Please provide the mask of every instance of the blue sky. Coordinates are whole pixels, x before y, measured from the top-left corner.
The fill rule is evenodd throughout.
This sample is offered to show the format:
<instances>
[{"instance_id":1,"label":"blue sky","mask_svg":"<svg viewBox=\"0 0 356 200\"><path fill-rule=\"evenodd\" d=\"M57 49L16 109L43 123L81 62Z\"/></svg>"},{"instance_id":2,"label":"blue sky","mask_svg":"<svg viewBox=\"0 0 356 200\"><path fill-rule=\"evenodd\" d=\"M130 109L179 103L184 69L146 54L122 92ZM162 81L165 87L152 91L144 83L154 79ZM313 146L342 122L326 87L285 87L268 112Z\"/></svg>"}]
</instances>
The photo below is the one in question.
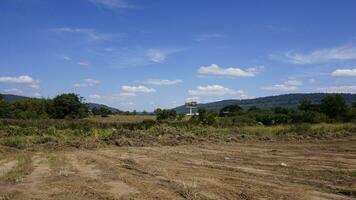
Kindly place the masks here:
<instances>
[{"instance_id":1,"label":"blue sky","mask_svg":"<svg viewBox=\"0 0 356 200\"><path fill-rule=\"evenodd\" d=\"M84 97L86 101L106 104L125 110L145 110L150 111L158 107L171 108L192 99L202 102L207 102L225 99L240 99L288 93L311 92L345 92L356 93L356 1L352 0L275 1L201 0L190 1L186 0L175 1L159 0L150 1L142 0L1 0L0 8L0 92L37 97L54 97L57 93L74 92Z\"/></svg>"}]
</instances>

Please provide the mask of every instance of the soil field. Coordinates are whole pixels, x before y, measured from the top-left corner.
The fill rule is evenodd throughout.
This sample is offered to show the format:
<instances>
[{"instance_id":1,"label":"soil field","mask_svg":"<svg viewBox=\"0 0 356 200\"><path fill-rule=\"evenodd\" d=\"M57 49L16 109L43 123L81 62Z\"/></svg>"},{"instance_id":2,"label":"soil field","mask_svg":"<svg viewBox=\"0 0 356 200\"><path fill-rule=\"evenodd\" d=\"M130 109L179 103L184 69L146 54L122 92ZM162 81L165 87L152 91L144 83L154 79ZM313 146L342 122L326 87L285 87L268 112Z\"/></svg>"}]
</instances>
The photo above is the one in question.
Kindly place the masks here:
<instances>
[{"instance_id":1,"label":"soil field","mask_svg":"<svg viewBox=\"0 0 356 200\"><path fill-rule=\"evenodd\" d=\"M72 199L76 200L89 199L289 199L356 199L356 140L352 138L342 139L294 142L288 141L248 141L223 144L212 144L148 147L109 147L92 150L82 149L71 149L52 151L22 151L0 148L0 200L11 199L58 199L63 200Z\"/></svg>"}]
</instances>

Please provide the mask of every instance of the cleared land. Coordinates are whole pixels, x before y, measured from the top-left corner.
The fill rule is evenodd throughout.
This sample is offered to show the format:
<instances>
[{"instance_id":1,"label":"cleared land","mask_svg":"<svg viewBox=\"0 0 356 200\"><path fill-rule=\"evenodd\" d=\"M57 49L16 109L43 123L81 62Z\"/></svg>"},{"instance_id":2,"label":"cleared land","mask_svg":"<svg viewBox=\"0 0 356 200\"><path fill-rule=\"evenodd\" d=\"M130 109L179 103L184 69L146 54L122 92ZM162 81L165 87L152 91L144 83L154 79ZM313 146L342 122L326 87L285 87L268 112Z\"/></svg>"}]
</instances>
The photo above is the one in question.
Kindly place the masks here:
<instances>
[{"instance_id":1,"label":"cleared land","mask_svg":"<svg viewBox=\"0 0 356 200\"><path fill-rule=\"evenodd\" d=\"M356 197L356 139L354 137L341 139L304 141L248 141L218 144L210 144L148 147L109 147L90 150L86 149L71 149L51 151L37 151L31 152L22 150L0 149L0 199L139 199L352 199Z\"/></svg>"}]
</instances>

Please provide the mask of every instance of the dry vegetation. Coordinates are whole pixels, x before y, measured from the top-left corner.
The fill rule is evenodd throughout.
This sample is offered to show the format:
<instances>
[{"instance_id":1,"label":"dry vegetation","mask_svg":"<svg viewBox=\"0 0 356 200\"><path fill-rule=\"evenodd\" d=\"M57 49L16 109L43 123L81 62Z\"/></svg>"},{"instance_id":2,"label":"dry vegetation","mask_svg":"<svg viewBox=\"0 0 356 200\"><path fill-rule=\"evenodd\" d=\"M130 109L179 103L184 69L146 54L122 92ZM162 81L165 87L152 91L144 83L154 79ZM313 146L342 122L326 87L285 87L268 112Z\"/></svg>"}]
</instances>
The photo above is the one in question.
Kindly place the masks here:
<instances>
[{"instance_id":1,"label":"dry vegetation","mask_svg":"<svg viewBox=\"0 0 356 200\"><path fill-rule=\"evenodd\" d=\"M108 123L137 123L142 122L145 120L155 120L156 117L153 115L109 115L108 117L92 116L86 119L87 120L95 122Z\"/></svg>"},{"instance_id":2,"label":"dry vegetation","mask_svg":"<svg viewBox=\"0 0 356 200\"><path fill-rule=\"evenodd\" d=\"M0 186L0 199L171 199L351 199L356 197L356 151L355 138L342 139L325 141L298 142L274 141L276 142L254 141L237 142L226 144L213 144L149 147L109 147L92 150L80 149L71 149L51 151L41 151L29 152L24 155L22 151L13 151L2 158L0 168L2 172ZM17 162L12 163L17 156ZM33 167L24 167L25 164Z\"/></svg>"},{"instance_id":3,"label":"dry vegetation","mask_svg":"<svg viewBox=\"0 0 356 200\"><path fill-rule=\"evenodd\" d=\"M159 122L148 120L153 116L114 116L107 118L94 118L78 120L0 120L0 200L15 199L49 199L62 200L73 199L77 200L92 199L213 199L356 199L356 124L351 123L331 124L303 124L293 125L224 127L212 126L205 126L183 122Z\"/></svg>"}]
</instances>

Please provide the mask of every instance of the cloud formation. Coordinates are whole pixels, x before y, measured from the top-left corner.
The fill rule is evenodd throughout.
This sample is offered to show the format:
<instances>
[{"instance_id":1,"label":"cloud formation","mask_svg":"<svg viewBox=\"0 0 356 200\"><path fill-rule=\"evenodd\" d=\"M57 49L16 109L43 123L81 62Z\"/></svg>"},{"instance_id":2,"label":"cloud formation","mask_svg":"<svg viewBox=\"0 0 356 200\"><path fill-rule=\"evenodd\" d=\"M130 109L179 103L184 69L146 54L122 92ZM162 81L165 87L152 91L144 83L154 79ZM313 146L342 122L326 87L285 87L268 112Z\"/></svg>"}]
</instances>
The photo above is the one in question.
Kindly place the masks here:
<instances>
[{"instance_id":1,"label":"cloud formation","mask_svg":"<svg viewBox=\"0 0 356 200\"><path fill-rule=\"evenodd\" d=\"M333 93L356 93L356 85L343 85L341 86L332 86L321 88L316 89L320 92Z\"/></svg>"},{"instance_id":2,"label":"cloud formation","mask_svg":"<svg viewBox=\"0 0 356 200\"><path fill-rule=\"evenodd\" d=\"M20 84L23 85L36 89L40 88L39 87L39 81L35 80L31 77L27 75L21 75L23 76L13 77L0 77L0 83Z\"/></svg>"},{"instance_id":3,"label":"cloud formation","mask_svg":"<svg viewBox=\"0 0 356 200\"><path fill-rule=\"evenodd\" d=\"M160 79L149 79L145 81L142 83L153 85L176 85L182 83L183 81L178 79L174 80Z\"/></svg>"},{"instance_id":4,"label":"cloud formation","mask_svg":"<svg viewBox=\"0 0 356 200\"><path fill-rule=\"evenodd\" d=\"M21 90L16 88L12 88L10 89L5 89L1 90L5 93L10 94L21 94L24 92Z\"/></svg>"},{"instance_id":5,"label":"cloud formation","mask_svg":"<svg viewBox=\"0 0 356 200\"><path fill-rule=\"evenodd\" d=\"M234 67L227 68L223 68L219 66L216 64L212 64L208 66L203 66L201 67L197 70L198 74L205 75L218 75L222 76L239 77L252 77L256 76L259 71L260 71L261 67L257 68L249 68L245 70L238 68L232 68Z\"/></svg>"},{"instance_id":6,"label":"cloud formation","mask_svg":"<svg viewBox=\"0 0 356 200\"><path fill-rule=\"evenodd\" d=\"M188 93L191 96L216 96L233 95L242 95L245 93L241 90L238 90L227 88L223 86L219 85L209 85L205 86L197 86L197 88L193 90L189 90Z\"/></svg>"},{"instance_id":7,"label":"cloud formation","mask_svg":"<svg viewBox=\"0 0 356 200\"><path fill-rule=\"evenodd\" d=\"M165 61L168 55L180 51L177 49L155 49L151 48L146 51L146 55L149 59L151 61L157 63L161 63Z\"/></svg>"},{"instance_id":8,"label":"cloud formation","mask_svg":"<svg viewBox=\"0 0 356 200\"><path fill-rule=\"evenodd\" d=\"M331 75L333 76L346 77L356 77L356 68L352 69L337 69L334 71L333 71Z\"/></svg>"},{"instance_id":9,"label":"cloud formation","mask_svg":"<svg viewBox=\"0 0 356 200\"><path fill-rule=\"evenodd\" d=\"M132 8L134 7L125 0L90 0L88 1L96 5L103 6L113 9L119 9Z\"/></svg>"},{"instance_id":10,"label":"cloud formation","mask_svg":"<svg viewBox=\"0 0 356 200\"><path fill-rule=\"evenodd\" d=\"M120 94L127 96L133 96L138 93L152 93L157 91L153 88L149 88L145 86L140 85L138 86L123 86L121 87L122 91L122 93Z\"/></svg>"},{"instance_id":11,"label":"cloud formation","mask_svg":"<svg viewBox=\"0 0 356 200\"><path fill-rule=\"evenodd\" d=\"M343 45L345 46L340 46L338 47L321 49L315 50L311 52L306 53L302 53L288 52L280 54L270 54L270 59L282 61L287 62L294 64L311 64L324 63L334 61L339 61L356 60L356 47L352 45Z\"/></svg>"},{"instance_id":12,"label":"cloud formation","mask_svg":"<svg viewBox=\"0 0 356 200\"><path fill-rule=\"evenodd\" d=\"M109 41L122 37L122 35L121 34L113 33L102 33L95 31L97 30L86 28L79 28L63 27L59 27L61 28L56 28L50 29L54 32L60 34L76 34L83 37L88 40L91 41Z\"/></svg>"},{"instance_id":13,"label":"cloud formation","mask_svg":"<svg viewBox=\"0 0 356 200\"><path fill-rule=\"evenodd\" d=\"M79 83L73 84L73 87L88 87L93 86L100 83L100 81L92 79L88 78L90 79L85 79L83 80Z\"/></svg>"},{"instance_id":14,"label":"cloud formation","mask_svg":"<svg viewBox=\"0 0 356 200\"><path fill-rule=\"evenodd\" d=\"M80 61L75 63L78 65L83 66L87 66L91 65L87 62L83 61Z\"/></svg>"},{"instance_id":15,"label":"cloud formation","mask_svg":"<svg viewBox=\"0 0 356 200\"><path fill-rule=\"evenodd\" d=\"M94 99L99 99L102 97L100 95L96 94L93 94L89 95L89 98Z\"/></svg>"},{"instance_id":16,"label":"cloud formation","mask_svg":"<svg viewBox=\"0 0 356 200\"><path fill-rule=\"evenodd\" d=\"M283 92L294 91L298 89L299 87L299 86L303 85L302 81L300 81L295 79L291 79L289 80L284 82L280 84L277 84L270 86L263 87L262 89L272 91L279 91Z\"/></svg>"}]
</instances>

